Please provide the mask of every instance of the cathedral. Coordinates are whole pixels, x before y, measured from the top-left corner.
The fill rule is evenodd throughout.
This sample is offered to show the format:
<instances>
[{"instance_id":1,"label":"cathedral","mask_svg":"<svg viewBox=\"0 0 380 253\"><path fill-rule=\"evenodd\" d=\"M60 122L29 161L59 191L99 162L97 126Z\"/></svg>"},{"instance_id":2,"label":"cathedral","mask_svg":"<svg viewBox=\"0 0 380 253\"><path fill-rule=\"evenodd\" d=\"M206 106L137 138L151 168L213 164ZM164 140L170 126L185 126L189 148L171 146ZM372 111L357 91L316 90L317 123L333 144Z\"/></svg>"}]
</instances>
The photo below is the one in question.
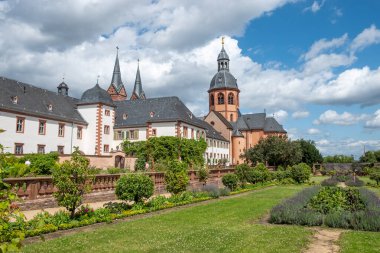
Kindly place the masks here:
<instances>
[{"instance_id":1,"label":"cathedral","mask_svg":"<svg viewBox=\"0 0 380 253\"><path fill-rule=\"evenodd\" d=\"M58 152L63 160L71 154L74 147L78 147L90 160L91 165L98 167L125 167L124 162L125 155L121 151L121 144L124 140L135 141L142 141L152 137L167 136L173 136L192 139L205 139L208 145L205 154L206 163L212 165L220 163L237 164L244 162L240 156L247 149L255 145L260 139L270 135L285 136L286 132L280 124L272 117L267 117L265 113L249 114L244 115L239 112L239 90L236 79L230 72L229 68L230 60L222 41L222 48L217 59L217 72L212 79L208 90L209 112L205 117L196 117L177 96L167 97L147 98L143 89L138 60L136 76L130 98L121 77L118 49L110 83L107 89L103 89L98 82L91 88L83 92L81 98L74 98L69 95L69 85L63 82L58 85L56 92L51 91L4 77L0 77L0 128L6 131L0 135L0 142L5 148L5 152L16 154Z\"/></svg>"}]
</instances>

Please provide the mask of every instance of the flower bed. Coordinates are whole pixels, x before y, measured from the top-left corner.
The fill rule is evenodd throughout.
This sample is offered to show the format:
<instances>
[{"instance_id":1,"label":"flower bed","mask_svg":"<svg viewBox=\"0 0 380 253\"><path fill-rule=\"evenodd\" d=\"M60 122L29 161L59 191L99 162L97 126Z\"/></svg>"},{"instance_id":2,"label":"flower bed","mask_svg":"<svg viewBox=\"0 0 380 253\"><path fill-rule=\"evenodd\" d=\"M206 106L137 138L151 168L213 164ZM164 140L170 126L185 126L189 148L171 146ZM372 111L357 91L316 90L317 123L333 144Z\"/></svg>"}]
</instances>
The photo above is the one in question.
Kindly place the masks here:
<instances>
[{"instance_id":1,"label":"flower bed","mask_svg":"<svg viewBox=\"0 0 380 253\"><path fill-rule=\"evenodd\" d=\"M340 228L371 231L380 231L380 201L376 194L366 189L331 187L312 187L304 190L293 197L282 202L271 210L269 222L277 224L292 224L310 226L316 226L323 225L336 228Z\"/></svg>"},{"instance_id":2,"label":"flower bed","mask_svg":"<svg viewBox=\"0 0 380 253\"><path fill-rule=\"evenodd\" d=\"M110 223L114 220L147 213L170 208L204 201L232 194L236 194L261 188L268 186L268 184L260 185L251 186L245 189L238 189L234 192L230 192L225 189L218 189L213 186L204 187L203 191L184 192L181 194L172 196L168 198L163 196L158 196L143 204L139 204L131 205L124 202L111 202L104 204L104 207L95 210L87 206L82 206L77 211L74 219L70 219L70 214L65 211L59 211L53 215L46 212L39 213L32 219L26 222L24 221L13 222L13 226L23 226L26 230L25 236L28 237L36 236L53 232L60 230L65 230L89 225L102 222Z\"/></svg>"}]
</instances>

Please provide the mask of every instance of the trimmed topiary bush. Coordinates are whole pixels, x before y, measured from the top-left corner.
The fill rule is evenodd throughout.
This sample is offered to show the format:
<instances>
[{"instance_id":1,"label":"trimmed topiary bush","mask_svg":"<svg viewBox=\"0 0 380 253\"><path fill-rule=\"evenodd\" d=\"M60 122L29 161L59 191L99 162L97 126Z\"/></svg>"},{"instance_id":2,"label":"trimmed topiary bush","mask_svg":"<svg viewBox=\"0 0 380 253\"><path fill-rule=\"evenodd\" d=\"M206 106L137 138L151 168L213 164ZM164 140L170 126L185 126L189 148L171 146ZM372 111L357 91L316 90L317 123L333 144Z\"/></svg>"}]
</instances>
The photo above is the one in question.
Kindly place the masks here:
<instances>
[{"instance_id":1,"label":"trimmed topiary bush","mask_svg":"<svg viewBox=\"0 0 380 253\"><path fill-rule=\"evenodd\" d=\"M187 165L180 161L174 160L170 162L169 161L167 171L165 172L165 176L166 190L171 193L174 194L178 194L182 192L186 191L187 185L189 184L189 180L187 168Z\"/></svg>"},{"instance_id":2,"label":"trimmed topiary bush","mask_svg":"<svg viewBox=\"0 0 380 253\"><path fill-rule=\"evenodd\" d=\"M153 194L154 190L154 186L153 182L150 177L143 174L128 174L130 175L123 176L117 181L115 193L118 198L119 199L127 201L133 201L136 203L141 203L145 199L150 198Z\"/></svg>"},{"instance_id":3,"label":"trimmed topiary bush","mask_svg":"<svg viewBox=\"0 0 380 253\"><path fill-rule=\"evenodd\" d=\"M233 174L227 174L222 177L222 181L223 185L227 187L232 191L234 191L237 187L239 179L237 175Z\"/></svg>"}]
</instances>

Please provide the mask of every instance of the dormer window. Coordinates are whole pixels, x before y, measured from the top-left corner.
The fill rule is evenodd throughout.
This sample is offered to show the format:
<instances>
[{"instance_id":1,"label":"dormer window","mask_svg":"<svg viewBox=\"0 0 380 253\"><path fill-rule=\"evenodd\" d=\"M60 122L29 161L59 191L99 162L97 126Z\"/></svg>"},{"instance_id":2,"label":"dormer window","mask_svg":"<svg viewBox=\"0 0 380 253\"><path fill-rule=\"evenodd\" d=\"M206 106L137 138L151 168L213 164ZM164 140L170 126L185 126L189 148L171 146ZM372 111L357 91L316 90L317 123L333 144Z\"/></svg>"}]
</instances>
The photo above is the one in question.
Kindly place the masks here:
<instances>
[{"instance_id":1,"label":"dormer window","mask_svg":"<svg viewBox=\"0 0 380 253\"><path fill-rule=\"evenodd\" d=\"M52 111L53 107L52 104L49 104L48 106L48 110L51 111Z\"/></svg>"},{"instance_id":2,"label":"dormer window","mask_svg":"<svg viewBox=\"0 0 380 253\"><path fill-rule=\"evenodd\" d=\"M18 102L18 97L17 96L13 96L12 98L11 96L12 102L13 104L17 104Z\"/></svg>"},{"instance_id":3,"label":"dormer window","mask_svg":"<svg viewBox=\"0 0 380 253\"><path fill-rule=\"evenodd\" d=\"M129 117L128 116L125 112L123 115L123 120L125 120Z\"/></svg>"}]
</instances>

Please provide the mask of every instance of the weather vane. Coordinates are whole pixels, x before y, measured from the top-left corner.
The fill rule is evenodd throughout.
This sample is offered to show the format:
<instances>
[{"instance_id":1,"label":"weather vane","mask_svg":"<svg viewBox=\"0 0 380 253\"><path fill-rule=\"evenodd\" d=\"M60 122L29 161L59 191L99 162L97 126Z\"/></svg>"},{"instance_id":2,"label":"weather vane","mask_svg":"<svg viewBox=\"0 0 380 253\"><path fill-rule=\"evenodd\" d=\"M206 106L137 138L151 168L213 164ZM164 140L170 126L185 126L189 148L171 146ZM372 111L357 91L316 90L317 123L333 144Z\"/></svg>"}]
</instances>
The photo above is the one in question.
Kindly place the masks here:
<instances>
[{"instance_id":1,"label":"weather vane","mask_svg":"<svg viewBox=\"0 0 380 253\"><path fill-rule=\"evenodd\" d=\"M222 46L224 46L224 38L226 37L222 36Z\"/></svg>"},{"instance_id":2,"label":"weather vane","mask_svg":"<svg viewBox=\"0 0 380 253\"><path fill-rule=\"evenodd\" d=\"M100 75L97 75L97 84L100 84L98 83L99 81Z\"/></svg>"}]
</instances>

